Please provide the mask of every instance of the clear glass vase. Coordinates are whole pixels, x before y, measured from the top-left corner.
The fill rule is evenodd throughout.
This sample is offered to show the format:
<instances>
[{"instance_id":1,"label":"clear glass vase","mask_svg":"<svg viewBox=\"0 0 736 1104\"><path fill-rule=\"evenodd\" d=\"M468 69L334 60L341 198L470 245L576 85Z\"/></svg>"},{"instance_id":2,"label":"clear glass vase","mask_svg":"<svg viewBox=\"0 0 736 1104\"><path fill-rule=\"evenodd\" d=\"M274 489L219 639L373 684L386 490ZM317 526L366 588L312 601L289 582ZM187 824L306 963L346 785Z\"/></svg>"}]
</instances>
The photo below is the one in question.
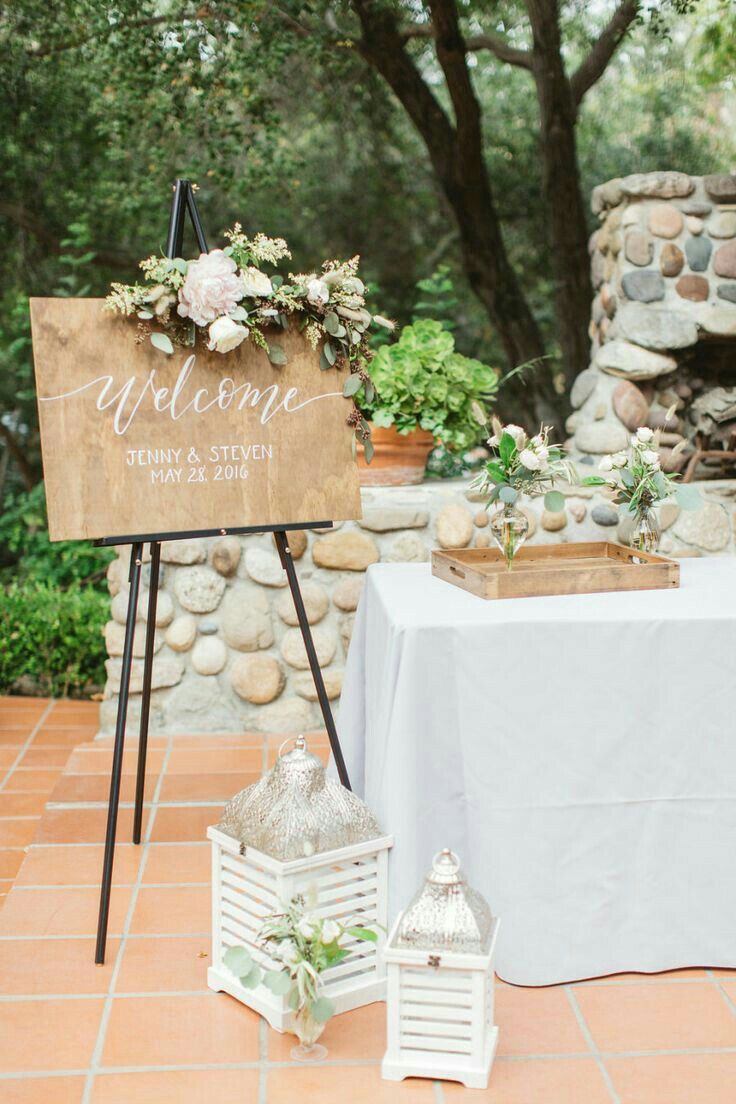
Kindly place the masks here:
<instances>
[{"instance_id":1,"label":"clear glass vase","mask_svg":"<svg viewBox=\"0 0 736 1104\"><path fill-rule=\"evenodd\" d=\"M657 551L661 534L659 525L654 509L649 506L641 506L636 512L628 542L631 547L642 552L652 553Z\"/></svg>"},{"instance_id":2,"label":"clear glass vase","mask_svg":"<svg viewBox=\"0 0 736 1104\"><path fill-rule=\"evenodd\" d=\"M294 1031L299 1040L299 1044L294 1046L291 1051L292 1060L305 1062L323 1060L328 1054L327 1048L317 1042L325 1027L325 1023L315 1020L311 1014L311 1007L307 1005L296 1011L294 1023Z\"/></svg>"},{"instance_id":3,"label":"clear glass vase","mask_svg":"<svg viewBox=\"0 0 736 1104\"><path fill-rule=\"evenodd\" d=\"M493 515L490 522L490 529L494 540L503 554L508 568L511 569L514 557L526 539L529 528L529 522L525 514L514 505L504 503Z\"/></svg>"}]
</instances>

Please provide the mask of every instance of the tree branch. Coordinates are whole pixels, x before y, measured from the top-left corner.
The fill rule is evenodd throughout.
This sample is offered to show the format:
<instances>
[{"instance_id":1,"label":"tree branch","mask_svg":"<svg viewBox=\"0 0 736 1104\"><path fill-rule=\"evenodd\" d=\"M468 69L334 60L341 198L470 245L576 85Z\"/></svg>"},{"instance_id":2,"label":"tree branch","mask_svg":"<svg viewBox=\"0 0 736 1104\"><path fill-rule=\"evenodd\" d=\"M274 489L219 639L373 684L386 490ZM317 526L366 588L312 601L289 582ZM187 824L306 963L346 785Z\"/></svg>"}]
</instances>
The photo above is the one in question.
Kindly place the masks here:
<instances>
[{"instance_id":1,"label":"tree branch","mask_svg":"<svg viewBox=\"0 0 736 1104\"><path fill-rule=\"evenodd\" d=\"M42 217L28 210L23 204L0 199L0 219L6 219L31 236L45 249L56 256L64 252L58 237ZM116 269L134 267L138 261L130 255L114 250L103 248L96 251L92 263L96 265Z\"/></svg>"},{"instance_id":2,"label":"tree branch","mask_svg":"<svg viewBox=\"0 0 736 1104\"><path fill-rule=\"evenodd\" d=\"M491 50L499 60L521 68L531 69L532 64L530 51L512 47L503 36L489 33L483 33L467 37L465 41L465 47L468 52L479 52L485 50ZM405 25L400 29L399 34L404 42L412 38L436 38L435 26L431 23Z\"/></svg>"},{"instance_id":3,"label":"tree branch","mask_svg":"<svg viewBox=\"0 0 736 1104\"><path fill-rule=\"evenodd\" d=\"M574 102L579 105L587 92L602 76L621 42L628 32L639 10L640 5L638 0L622 0L607 25L594 43L586 57L571 77L570 81Z\"/></svg>"}]
</instances>

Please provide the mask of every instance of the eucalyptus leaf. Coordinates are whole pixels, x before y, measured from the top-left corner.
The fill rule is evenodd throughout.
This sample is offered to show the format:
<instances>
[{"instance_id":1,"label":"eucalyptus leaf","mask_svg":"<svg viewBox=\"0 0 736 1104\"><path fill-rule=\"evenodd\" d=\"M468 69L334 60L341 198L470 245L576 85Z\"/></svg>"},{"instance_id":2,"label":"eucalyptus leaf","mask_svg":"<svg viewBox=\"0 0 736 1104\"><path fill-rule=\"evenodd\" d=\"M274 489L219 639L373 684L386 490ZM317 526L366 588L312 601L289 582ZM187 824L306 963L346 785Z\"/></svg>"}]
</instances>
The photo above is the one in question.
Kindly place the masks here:
<instances>
[{"instance_id":1,"label":"eucalyptus leaf","mask_svg":"<svg viewBox=\"0 0 736 1104\"><path fill-rule=\"evenodd\" d=\"M291 979L288 973L283 971L269 971L265 972L263 980L265 985L273 994L279 996L286 995L290 990L292 983Z\"/></svg>"},{"instance_id":2,"label":"eucalyptus leaf","mask_svg":"<svg viewBox=\"0 0 736 1104\"><path fill-rule=\"evenodd\" d=\"M172 259L172 267L183 275L186 275L188 267L188 263L185 259L177 257Z\"/></svg>"},{"instance_id":3,"label":"eucalyptus leaf","mask_svg":"<svg viewBox=\"0 0 736 1104\"><path fill-rule=\"evenodd\" d=\"M276 366L281 366L287 363L287 357L285 352L281 346L269 344L268 347L268 356L271 363Z\"/></svg>"},{"instance_id":4,"label":"eucalyptus leaf","mask_svg":"<svg viewBox=\"0 0 736 1104\"><path fill-rule=\"evenodd\" d=\"M293 1011L297 1011L299 1006L300 998L298 989L295 984L291 989L288 995L288 1005Z\"/></svg>"},{"instance_id":5,"label":"eucalyptus leaf","mask_svg":"<svg viewBox=\"0 0 736 1104\"><path fill-rule=\"evenodd\" d=\"M174 349L170 338L166 334L155 332L150 335L151 343L158 349L163 352L170 355L173 354Z\"/></svg>"},{"instance_id":6,"label":"eucalyptus leaf","mask_svg":"<svg viewBox=\"0 0 736 1104\"><path fill-rule=\"evenodd\" d=\"M507 484L503 484L499 490L499 497L502 502L511 505L515 503L518 497L518 493L516 489Z\"/></svg>"},{"instance_id":7,"label":"eucalyptus leaf","mask_svg":"<svg viewBox=\"0 0 736 1104\"><path fill-rule=\"evenodd\" d=\"M283 282L283 278L280 274L276 274L271 277L271 284L274 289L278 289L282 286Z\"/></svg>"},{"instance_id":8,"label":"eucalyptus leaf","mask_svg":"<svg viewBox=\"0 0 736 1104\"><path fill-rule=\"evenodd\" d=\"M323 348L324 355L330 366L334 365L336 358L336 353L333 347L329 342L325 342L324 349Z\"/></svg>"},{"instance_id":9,"label":"eucalyptus leaf","mask_svg":"<svg viewBox=\"0 0 736 1104\"><path fill-rule=\"evenodd\" d=\"M328 998L323 996L316 999L312 1004L310 1009L312 1018L318 1022L323 1023L330 1019L335 1013L335 1004Z\"/></svg>"},{"instance_id":10,"label":"eucalyptus leaf","mask_svg":"<svg viewBox=\"0 0 736 1104\"><path fill-rule=\"evenodd\" d=\"M703 504L702 496L697 488L688 484L684 484L675 486L675 499L682 510L690 510L699 509Z\"/></svg>"},{"instance_id":11,"label":"eucalyptus leaf","mask_svg":"<svg viewBox=\"0 0 736 1104\"><path fill-rule=\"evenodd\" d=\"M337 336L340 326L339 318L336 313L330 311L325 315L324 324L327 333L333 336Z\"/></svg>"},{"instance_id":12,"label":"eucalyptus leaf","mask_svg":"<svg viewBox=\"0 0 736 1104\"><path fill-rule=\"evenodd\" d=\"M262 970L255 962L252 966L250 971L245 975L240 977L240 981L244 988L249 989L255 989L260 983L262 979Z\"/></svg>"},{"instance_id":13,"label":"eucalyptus leaf","mask_svg":"<svg viewBox=\"0 0 736 1104\"><path fill-rule=\"evenodd\" d=\"M376 932L371 929L359 926L347 928L347 932L354 937L365 941L376 942L378 937Z\"/></svg>"},{"instance_id":14,"label":"eucalyptus leaf","mask_svg":"<svg viewBox=\"0 0 736 1104\"><path fill-rule=\"evenodd\" d=\"M325 354L324 347L320 354L320 359L319 366L322 371L329 369L332 366L330 362L327 358Z\"/></svg>"},{"instance_id":15,"label":"eucalyptus leaf","mask_svg":"<svg viewBox=\"0 0 736 1104\"><path fill-rule=\"evenodd\" d=\"M563 510L565 506L565 500L563 495L560 491L554 490L549 490L544 497L544 506L548 511L557 513Z\"/></svg>"},{"instance_id":16,"label":"eucalyptus leaf","mask_svg":"<svg viewBox=\"0 0 736 1104\"><path fill-rule=\"evenodd\" d=\"M153 313L148 310L140 310L137 315L139 319L144 320L148 320L154 317Z\"/></svg>"},{"instance_id":17,"label":"eucalyptus leaf","mask_svg":"<svg viewBox=\"0 0 736 1104\"><path fill-rule=\"evenodd\" d=\"M370 380L367 380L364 385L365 402L369 404L372 403L375 398L376 393L375 388L373 384Z\"/></svg>"},{"instance_id":18,"label":"eucalyptus leaf","mask_svg":"<svg viewBox=\"0 0 736 1104\"><path fill-rule=\"evenodd\" d=\"M361 378L356 374L351 374L346 380L343 389L343 396L348 397L355 395L359 390L361 386Z\"/></svg>"},{"instance_id":19,"label":"eucalyptus leaf","mask_svg":"<svg viewBox=\"0 0 736 1104\"><path fill-rule=\"evenodd\" d=\"M241 946L229 947L223 956L223 962L237 977L247 975L253 966L253 962L252 957L245 947Z\"/></svg>"},{"instance_id":20,"label":"eucalyptus leaf","mask_svg":"<svg viewBox=\"0 0 736 1104\"><path fill-rule=\"evenodd\" d=\"M245 321L248 317L248 312L242 305L237 305L229 314L230 318L235 321Z\"/></svg>"},{"instance_id":21,"label":"eucalyptus leaf","mask_svg":"<svg viewBox=\"0 0 736 1104\"><path fill-rule=\"evenodd\" d=\"M367 464L371 463L374 453L374 446L371 439L369 438L363 442L365 460Z\"/></svg>"}]
</instances>

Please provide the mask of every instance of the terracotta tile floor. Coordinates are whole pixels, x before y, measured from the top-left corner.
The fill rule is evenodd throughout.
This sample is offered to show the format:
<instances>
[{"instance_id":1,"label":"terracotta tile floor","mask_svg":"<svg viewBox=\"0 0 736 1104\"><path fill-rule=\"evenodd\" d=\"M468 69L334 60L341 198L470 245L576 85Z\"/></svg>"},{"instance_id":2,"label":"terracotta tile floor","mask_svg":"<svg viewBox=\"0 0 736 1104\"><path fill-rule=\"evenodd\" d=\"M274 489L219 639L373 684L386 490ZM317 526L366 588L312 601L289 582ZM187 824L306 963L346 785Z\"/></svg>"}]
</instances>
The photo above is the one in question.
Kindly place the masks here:
<instances>
[{"instance_id":1,"label":"terracotta tile floor","mask_svg":"<svg viewBox=\"0 0 736 1104\"><path fill-rule=\"evenodd\" d=\"M326 1029L327 1062L314 1068L290 1062L291 1043L229 997L206 990L209 943L209 850L203 830L217 819L223 801L273 762L281 737L191 736L152 739L148 767L144 845L129 844L136 747L127 748L106 965L94 967L93 956L111 750L108 740L94 742L98 717L94 704L0 698L0 893L7 896L0 914L0 1101L4 1104L208 1104L219 1099L265 1104L452 1104L463 1100L492 1104L734 1104L736 1100L736 971L695 969L650 976L631 974L539 990L497 984L498 1056L487 1092L415 1079L397 1084L381 1080L378 1065L384 1048L385 1008L379 1003L335 1019ZM317 734L312 742L326 755L325 739Z\"/></svg>"}]
</instances>

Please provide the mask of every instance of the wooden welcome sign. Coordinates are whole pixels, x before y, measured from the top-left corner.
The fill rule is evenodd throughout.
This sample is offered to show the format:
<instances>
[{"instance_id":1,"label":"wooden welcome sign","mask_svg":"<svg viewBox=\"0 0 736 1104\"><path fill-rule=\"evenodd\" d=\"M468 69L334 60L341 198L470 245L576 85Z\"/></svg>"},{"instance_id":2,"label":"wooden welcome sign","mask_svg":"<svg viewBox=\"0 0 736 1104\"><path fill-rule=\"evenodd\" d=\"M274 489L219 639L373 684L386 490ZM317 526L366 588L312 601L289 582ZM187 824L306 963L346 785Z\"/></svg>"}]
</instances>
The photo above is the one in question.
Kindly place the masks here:
<instances>
[{"instance_id":1,"label":"wooden welcome sign","mask_svg":"<svg viewBox=\"0 0 736 1104\"><path fill-rule=\"evenodd\" d=\"M345 372L319 369L319 354L295 328L273 339L287 354L287 364L274 368L265 352L247 340L226 355L208 351L204 342L165 355L146 340L136 343L135 320L118 318L103 310L103 299L31 299L31 318L50 538L56 540L186 531L360 518L358 468L352 454L352 430L345 422L350 408L342 394Z\"/></svg>"}]
</instances>

